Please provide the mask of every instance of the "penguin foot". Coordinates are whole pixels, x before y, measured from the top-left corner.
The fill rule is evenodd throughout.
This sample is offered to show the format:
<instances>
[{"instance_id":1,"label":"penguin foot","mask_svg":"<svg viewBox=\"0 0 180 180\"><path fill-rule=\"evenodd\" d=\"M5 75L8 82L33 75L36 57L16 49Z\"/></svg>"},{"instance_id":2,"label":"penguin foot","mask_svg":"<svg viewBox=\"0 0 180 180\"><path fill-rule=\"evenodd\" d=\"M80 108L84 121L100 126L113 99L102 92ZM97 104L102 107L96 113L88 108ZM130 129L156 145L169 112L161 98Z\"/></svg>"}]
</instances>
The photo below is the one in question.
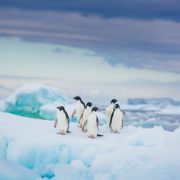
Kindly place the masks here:
<instances>
[{"instance_id":1,"label":"penguin foot","mask_svg":"<svg viewBox=\"0 0 180 180\"><path fill-rule=\"evenodd\" d=\"M57 134L66 135L66 132L64 131L62 131Z\"/></svg>"},{"instance_id":2,"label":"penguin foot","mask_svg":"<svg viewBox=\"0 0 180 180\"><path fill-rule=\"evenodd\" d=\"M113 131L113 133L120 133L118 132L120 131L117 130Z\"/></svg>"},{"instance_id":3,"label":"penguin foot","mask_svg":"<svg viewBox=\"0 0 180 180\"><path fill-rule=\"evenodd\" d=\"M83 132L87 132L87 130L83 129L82 130Z\"/></svg>"},{"instance_id":4,"label":"penguin foot","mask_svg":"<svg viewBox=\"0 0 180 180\"><path fill-rule=\"evenodd\" d=\"M90 138L95 139L95 136L94 135L91 135L87 137Z\"/></svg>"}]
</instances>

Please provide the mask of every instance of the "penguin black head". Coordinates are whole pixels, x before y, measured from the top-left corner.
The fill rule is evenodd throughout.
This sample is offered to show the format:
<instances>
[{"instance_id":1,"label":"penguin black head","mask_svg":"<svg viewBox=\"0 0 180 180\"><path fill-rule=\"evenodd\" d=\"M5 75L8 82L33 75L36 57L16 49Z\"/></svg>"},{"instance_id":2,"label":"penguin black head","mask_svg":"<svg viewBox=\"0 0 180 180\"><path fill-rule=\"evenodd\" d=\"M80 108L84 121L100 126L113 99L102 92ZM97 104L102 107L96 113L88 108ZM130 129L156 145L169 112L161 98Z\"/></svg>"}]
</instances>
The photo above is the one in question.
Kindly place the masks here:
<instances>
[{"instance_id":1,"label":"penguin black head","mask_svg":"<svg viewBox=\"0 0 180 180\"><path fill-rule=\"evenodd\" d=\"M114 99L113 100L112 98L111 103L115 104L118 100Z\"/></svg>"},{"instance_id":2,"label":"penguin black head","mask_svg":"<svg viewBox=\"0 0 180 180\"><path fill-rule=\"evenodd\" d=\"M60 106L56 108L60 110L60 111L65 110L63 106Z\"/></svg>"},{"instance_id":3,"label":"penguin black head","mask_svg":"<svg viewBox=\"0 0 180 180\"><path fill-rule=\"evenodd\" d=\"M92 110L92 111L96 111L95 112L99 109L97 107L93 107Z\"/></svg>"},{"instance_id":4,"label":"penguin black head","mask_svg":"<svg viewBox=\"0 0 180 180\"><path fill-rule=\"evenodd\" d=\"M116 109L120 108L119 104L115 104L115 109Z\"/></svg>"},{"instance_id":5,"label":"penguin black head","mask_svg":"<svg viewBox=\"0 0 180 180\"><path fill-rule=\"evenodd\" d=\"M86 105L87 108L88 106L91 107L92 105L91 101L90 103L89 101Z\"/></svg>"},{"instance_id":6,"label":"penguin black head","mask_svg":"<svg viewBox=\"0 0 180 180\"><path fill-rule=\"evenodd\" d=\"M74 96L76 97L74 97L72 98L76 100L80 100L82 99L78 96Z\"/></svg>"}]
</instances>

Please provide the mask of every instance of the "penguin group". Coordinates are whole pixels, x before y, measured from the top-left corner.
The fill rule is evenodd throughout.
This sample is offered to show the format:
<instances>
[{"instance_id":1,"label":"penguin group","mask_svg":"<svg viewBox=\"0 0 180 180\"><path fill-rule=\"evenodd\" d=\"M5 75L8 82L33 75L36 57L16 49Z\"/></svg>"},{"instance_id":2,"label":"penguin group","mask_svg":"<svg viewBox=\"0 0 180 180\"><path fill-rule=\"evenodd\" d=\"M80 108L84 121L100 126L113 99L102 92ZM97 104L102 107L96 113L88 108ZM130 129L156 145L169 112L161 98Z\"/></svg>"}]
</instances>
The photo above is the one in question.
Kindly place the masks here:
<instances>
[{"instance_id":1,"label":"penguin group","mask_svg":"<svg viewBox=\"0 0 180 180\"><path fill-rule=\"evenodd\" d=\"M85 104L79 96L77 96L72 99L76 100L76 106L71 116L73 119L74 117L77 119L79 126L82 130L82 132L87 132L89 138L93 138L94 139L98 136L104 136L100 134L99 133L99 122L97 114L98 107L93 107L93 105L91 102L87 102L86 106ZM121 128L123 127L123 117L125 113L122 109L121 111L119 104L117 104L117 100L116 99L112 99L109 105L105 110L105 115L107 123L112 133L119 133ZM70 133L69 128L70 124L70 120L69 116L67 112L63 106L59 106L61 107L57 107L57 118L55 122L54 126L58 131L58 133L64 135L68 133Z\"/></svg>"}]
</instances>

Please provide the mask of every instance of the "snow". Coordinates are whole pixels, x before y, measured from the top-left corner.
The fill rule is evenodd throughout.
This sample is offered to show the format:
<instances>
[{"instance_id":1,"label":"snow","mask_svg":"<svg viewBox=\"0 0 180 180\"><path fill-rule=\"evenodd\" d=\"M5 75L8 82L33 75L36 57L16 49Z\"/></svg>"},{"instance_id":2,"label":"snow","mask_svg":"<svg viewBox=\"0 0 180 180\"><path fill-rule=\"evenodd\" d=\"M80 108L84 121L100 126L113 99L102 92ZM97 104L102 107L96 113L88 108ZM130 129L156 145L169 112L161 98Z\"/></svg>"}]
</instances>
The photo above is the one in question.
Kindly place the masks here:
<instances>
[{"instance_id":1,"label":"snow","mask_svg":"<svg viewBox=\"0 0 180 180\"><path fill-rule=\"evenodd\" d=\"M17 164L17 163L5 160L0 160L0 179L5 180L36 180L34 179L38 180L38 176L39 177L37 173L24 167L21 165Z\"/></svg>"},{"instance_id":2,"label":"snow","mask_svg":"<svg viewBox=\"0 0 180 180\"><path fill-rule=\"evenodd\" d=\"M40 118L47 119L54 119L56 110L56 107L60 105L66 105L70 103L72 101L61 92L58 89L50 87L44 85L34 84L25 84L14 92L14 93L3 102L0 103L0 110L3 111L8 112L19 115L30 117Z\"/></svg>"},{"instance_id":3,"label":"snow","mask_svg":"<svg viewBox=\"0 0 180 180\"><path fill-rule=\"evenodd\" d=\"M100 133L105 135L102 137L98 137L96 140L87 138L87 135L80 131L79 127L77 127L77 123L70 123L70 129L71 133L64 136L56 133L56 129L53 128L53 122L23 117L1 112L0 117L0 179L6 180L12 179L10 174L6 174L7 170L11 171L13 168L12 174L14 173L18 180L26 176L31 179L51 178L53 180L65 179L82 180L100 179L104 180L119 179L128 180L135 179L139 180L143 179L172 180L180 179L180 153L180 143L179 139L180 135L180 127L173 132L166 131L160 127L155 127L150 129L146 129L139 127L128 126L123 128L119 134L112 134L109 130L106 125L100 126Z\"/></svg>"}]
</instances>

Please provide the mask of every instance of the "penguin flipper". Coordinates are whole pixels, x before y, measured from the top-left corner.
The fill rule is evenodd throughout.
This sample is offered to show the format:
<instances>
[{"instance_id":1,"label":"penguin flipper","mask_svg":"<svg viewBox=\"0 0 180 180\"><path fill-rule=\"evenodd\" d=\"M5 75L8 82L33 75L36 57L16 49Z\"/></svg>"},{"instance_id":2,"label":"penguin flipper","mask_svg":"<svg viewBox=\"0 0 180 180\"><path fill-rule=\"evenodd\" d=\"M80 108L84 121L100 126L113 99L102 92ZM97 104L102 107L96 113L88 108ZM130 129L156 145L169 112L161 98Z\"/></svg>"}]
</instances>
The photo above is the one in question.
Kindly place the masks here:
<instances>
[{"instance_id":1,"label":"penguin flipper","mask_svg":"<svg viewBox=\"0 0 180 180\"><path fill-rule=\"evenodd\" d=\"M99 134L96 135L99 137L101 137L105 135Z\"/></svg>"},{"instance_id":2,"label":"penguin flipper","mask_svg":"<svg viewBox=\"0 0 180 180\"><path fill-rule=\"evenodd\" d=\"M54 124L54 128L56 128L57 124L57 119L56 119Z\"/></svg>"},{"instance_id":3,"label":"penguin flipper","mask_svg":"<svg viewBox=\"0 0 180 180\"><path fill-rule=\"evenodd\" d=\"M87 119L82 126L82 130L84 131L84 127L87 126Z\"/></svg>"},{"instance_id":4,"label":"penguin flipper","mask_svg":"<svg viewBox=\"0 0 180 180\"><path fill-rule=\"evenodd\" d=\"M96 117L96 121L98 130L99 130L99 121L98 117Z\"/></svg>"},{"instance_id":5,"label":"penguin flipper","mask_svg":"<svg viewBox=\"0 0 180 180\"><path fill-rule=\"evenodd\" d=\"M111 127L112 121L114 114L114 109L113 112L111 115L110 122L109 123L109 127Z\"/></svg>"},{"instance_id":6,"label":"penguin flipper","mask_svg":"<svg viewBox=\"0 0 180 180\"><path fill-rule=\"evenodd\" d=\"M83 117L83 113L82 113L79 119L79 124L81 122Z\"/></svg>"}]
</instances>

